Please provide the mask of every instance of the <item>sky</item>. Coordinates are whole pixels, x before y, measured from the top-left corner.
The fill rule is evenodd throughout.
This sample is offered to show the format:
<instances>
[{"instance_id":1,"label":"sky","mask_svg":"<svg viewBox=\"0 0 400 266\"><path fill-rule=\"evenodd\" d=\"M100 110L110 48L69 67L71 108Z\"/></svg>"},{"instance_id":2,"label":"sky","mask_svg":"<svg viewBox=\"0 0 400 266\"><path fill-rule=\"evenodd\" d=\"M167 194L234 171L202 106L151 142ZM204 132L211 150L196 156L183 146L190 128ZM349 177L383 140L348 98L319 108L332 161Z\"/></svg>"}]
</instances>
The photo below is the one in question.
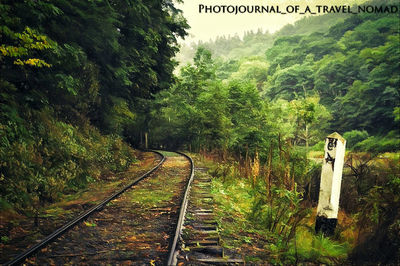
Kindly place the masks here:
<instances>
[{"instance_id":1,"label":"sky","mask_svg":"<svg viewBox=\"0 0 400 266\"><path fill-rule=\"evenodd\" d=\"M192 42L196 42L200 40L204 41L208 41L222 35L235 35L236 33L241 37L245 31L251 30L256 31L260 28L264 31L268 31L272 33L278 30L288 23L293 23L305 15L293 14L238 14L236 15L227 13L221 14L199 13L199 5L258 5L279 6L282 11L289 5L299 5L303 8L308 5L311 7L317 5L344 5L357 2L360 3L365 0L184 0L184 4L176 4L177 7L183 11L183 14L192 28L188 31L190 35L183 41L188 44Z\"/></svg>"}]
</instances>

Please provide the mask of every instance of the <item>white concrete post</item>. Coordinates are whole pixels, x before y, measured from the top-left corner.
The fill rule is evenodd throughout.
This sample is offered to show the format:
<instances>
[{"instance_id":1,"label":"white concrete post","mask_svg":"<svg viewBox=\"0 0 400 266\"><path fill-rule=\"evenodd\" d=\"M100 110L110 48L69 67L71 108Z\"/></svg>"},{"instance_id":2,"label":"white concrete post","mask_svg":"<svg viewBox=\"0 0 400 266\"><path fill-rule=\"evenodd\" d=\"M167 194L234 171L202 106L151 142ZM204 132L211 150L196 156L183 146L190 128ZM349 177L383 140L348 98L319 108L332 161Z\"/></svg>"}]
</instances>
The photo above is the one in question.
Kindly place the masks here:
<instances>
[{"instance_id":1,"label":"white concrete post","mask_svg":"<svg viewBox=\"0 0 400 266\"><path fill-rule=\"evenodd\" d=\"M336 226L339 207L339 201L341 186L342 174L344 162L346 140L341 135L336 132L327 136L325 144L325 153L321 175L319 197L315 229L317 233L321 230L325 235L333 235Z\"/></svg>"}]
</instances>

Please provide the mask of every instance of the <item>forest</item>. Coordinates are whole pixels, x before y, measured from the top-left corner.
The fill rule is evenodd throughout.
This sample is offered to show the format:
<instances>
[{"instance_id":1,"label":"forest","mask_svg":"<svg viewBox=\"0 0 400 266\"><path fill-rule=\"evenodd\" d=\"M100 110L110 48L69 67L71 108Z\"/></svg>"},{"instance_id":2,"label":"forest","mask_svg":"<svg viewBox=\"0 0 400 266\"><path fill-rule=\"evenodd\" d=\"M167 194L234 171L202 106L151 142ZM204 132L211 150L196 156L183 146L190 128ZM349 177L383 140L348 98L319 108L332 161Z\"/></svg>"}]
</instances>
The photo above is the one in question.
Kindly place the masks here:
<instances>
[{"instance_id":1,"label":"forest","mask_svg":"<svg viewBox=\"0 0 400 266\"><path fill-rule=\"evenodd\" d=\"M39 215L43 206L59 201L64 194L74 193L103 178L107 173L124 171L137 159L133 148L152 148L187 151L206 160L215 178L213 182L216 197L221 205L221 215L227 236L239 235L237 240L225 243L237 249L251 243L261 249L260 254L248 254L248 261L268 260L271 264L322 263L330 264L353 263L399 263L400 233L400 43L399 14L363 14L351 15L331 14L305 18L274 33L249 31L242 36L221 36L215 40L182 47L179 55L178 38L184 38L190 26L179 9L170 1L101 0L97 1L35 0L0 0L0 211L5 218L14 213L33 219ZM315 235L310 221L314 220L325 137L336 130L347 140L346 160L343 178L339 227L333 238ZM1 236L1 243L9 241L8 236ZM234 217L225 221L222 217Z\"/></svg>"}]
</instances>

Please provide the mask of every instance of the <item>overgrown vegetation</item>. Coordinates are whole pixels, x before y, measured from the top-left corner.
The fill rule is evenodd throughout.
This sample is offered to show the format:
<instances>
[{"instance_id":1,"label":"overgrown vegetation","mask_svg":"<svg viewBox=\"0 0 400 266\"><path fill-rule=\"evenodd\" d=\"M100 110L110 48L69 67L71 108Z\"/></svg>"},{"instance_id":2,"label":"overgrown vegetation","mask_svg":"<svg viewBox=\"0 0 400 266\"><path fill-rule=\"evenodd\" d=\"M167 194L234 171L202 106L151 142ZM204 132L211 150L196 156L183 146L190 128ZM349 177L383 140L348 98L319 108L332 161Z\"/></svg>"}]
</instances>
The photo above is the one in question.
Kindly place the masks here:
<instances>
[{"instance_id":1,"label":"overgrown vegetation","mask_svg":"<svg viewBox=\"0 0 400 266\"><path fill-rule=\"evenodd\" d=\"M0 130L1 140L0 146L1 176L0 186L2 207L11 206L18 210L23 210L26 214L31 215L43 204L56 201L62 193L71 192L83 187L89 182L100 179L102 175L112 172L124 171L135 158L132 150L122 141L121 137L114 135L102 136L97 129L87 124L79 128L58 120L54 119L52 110L47 109L38 111L34 110L17 117L21 121L9 120L7 125L2 125Z\"/></svg>"},{"instance_id":2,"label":"overgrown vegetation","mask_svg":"<svg viewBox=\"0 0 400 266\"><path fill-rule=\"evenodd\" d=\"M308 35L293 35L277 37L272 47L266 51L265 56L242 57L235 61L230 60L224 61L219 58L214 59L210 51L201 47L195 53L193 64L182 67L178 82L168 91L164 91L158 95L156 108L160 112L154 113L152 125L153 133L149 138L155 143L169 143L176 146L184 144L194 150L211 149L230 150L245 156L247 144L249 148L249 153L253 158L257 147L261 158L265 160L269 146L264 143L280 133L282 142L290 141L294 145L313 145L323 137L326 132L337 131L350 137L348 144L350 149L368 151L396 151L400 145L399 134L398 104L400 100L399 91L399 44L398 17L394 14L360 14L348 18L332 26L324 33L315 32ZM167 137L159 136L158 132L171 132ZM178 128L173 133L171 128Z\"/></svg>"},{"instance_id":3,"label":"overgrown vegetation","mask_svg":"<svg viewBox=\"0 0 400 266\"><path fill-rule=\"evenodd\" d=\"M338 225L334 236L326 237L314 232L318 186L313 183L315 178L319 179L321 166L318 165L308 173L310 184L304 187L287 188L279 184L279 179L268 180L268 169L261 170L256 178L245 176L246 170L231 162L218 162L217 156L206 153L197 160L209 168L213 177L213 193L224 246L242 254L248 262L268 262L274 264L316 263L333 264L355 263L359 264L382 263L396 264L399 260L398 242L399 222L399 178L398 153L391 158L372 158L367 155L349 154L345 165ZM251 162L251 173L257 167L257 162ZM304 184L300 180L295 183ZM278 170L273 167L272 172Z\"/></svg>"},{"instance_id":4,"label":"overgrown vegetation","mask_svg":"<svg viewBox=\"0 0 400 266\"><path fill-rule=\"evenodd\" d=\"M350 245L341 241L333 240L321 235L315 235L312 221L315 217L302 199L302 194L295 189L290 190L273 186L268 197L266 185L262 178L258 178L257 186L253 185L251 180L242 177L235 166L224 163L217 163L205 160L215 178L213 182L213 192L219 219L219 227L221 231L224 247L235 250L245 256L246 261L251 262L279 264L291 264L308 262L334 264L345 263Z\"/></svg>"}]
</instances>

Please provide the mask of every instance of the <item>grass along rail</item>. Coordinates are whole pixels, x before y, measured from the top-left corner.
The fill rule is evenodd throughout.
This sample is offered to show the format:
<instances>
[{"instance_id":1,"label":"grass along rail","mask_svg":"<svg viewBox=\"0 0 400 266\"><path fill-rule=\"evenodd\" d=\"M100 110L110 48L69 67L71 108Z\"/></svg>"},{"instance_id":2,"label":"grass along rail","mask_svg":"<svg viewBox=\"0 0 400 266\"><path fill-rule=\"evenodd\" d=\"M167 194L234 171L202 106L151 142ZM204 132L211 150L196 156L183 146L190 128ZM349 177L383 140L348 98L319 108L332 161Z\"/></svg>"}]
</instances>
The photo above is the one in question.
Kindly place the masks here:
<instances>
[{"instance_id":1,"label":"grass along rail","mask_svg":"<svg viewBox=\"0 0 400 266\"><path fill-rule=\"evenodd\" d=\"M194 170L189 184L185 193L185 197L183 201L178 226L176 232L175 240L179 239L178 243L173 245L169 258L168 265L193 265L212 264L235 265L241 265L245 262L236 254L223 248L219 243L220 239L218 231L218 226L217 222L214 218L213 209L213 198L210 193L211 187L211 176L207 173L207 169L203 168L196 168L196 172L194 175Z\"/></svg>"}]
</instances>

